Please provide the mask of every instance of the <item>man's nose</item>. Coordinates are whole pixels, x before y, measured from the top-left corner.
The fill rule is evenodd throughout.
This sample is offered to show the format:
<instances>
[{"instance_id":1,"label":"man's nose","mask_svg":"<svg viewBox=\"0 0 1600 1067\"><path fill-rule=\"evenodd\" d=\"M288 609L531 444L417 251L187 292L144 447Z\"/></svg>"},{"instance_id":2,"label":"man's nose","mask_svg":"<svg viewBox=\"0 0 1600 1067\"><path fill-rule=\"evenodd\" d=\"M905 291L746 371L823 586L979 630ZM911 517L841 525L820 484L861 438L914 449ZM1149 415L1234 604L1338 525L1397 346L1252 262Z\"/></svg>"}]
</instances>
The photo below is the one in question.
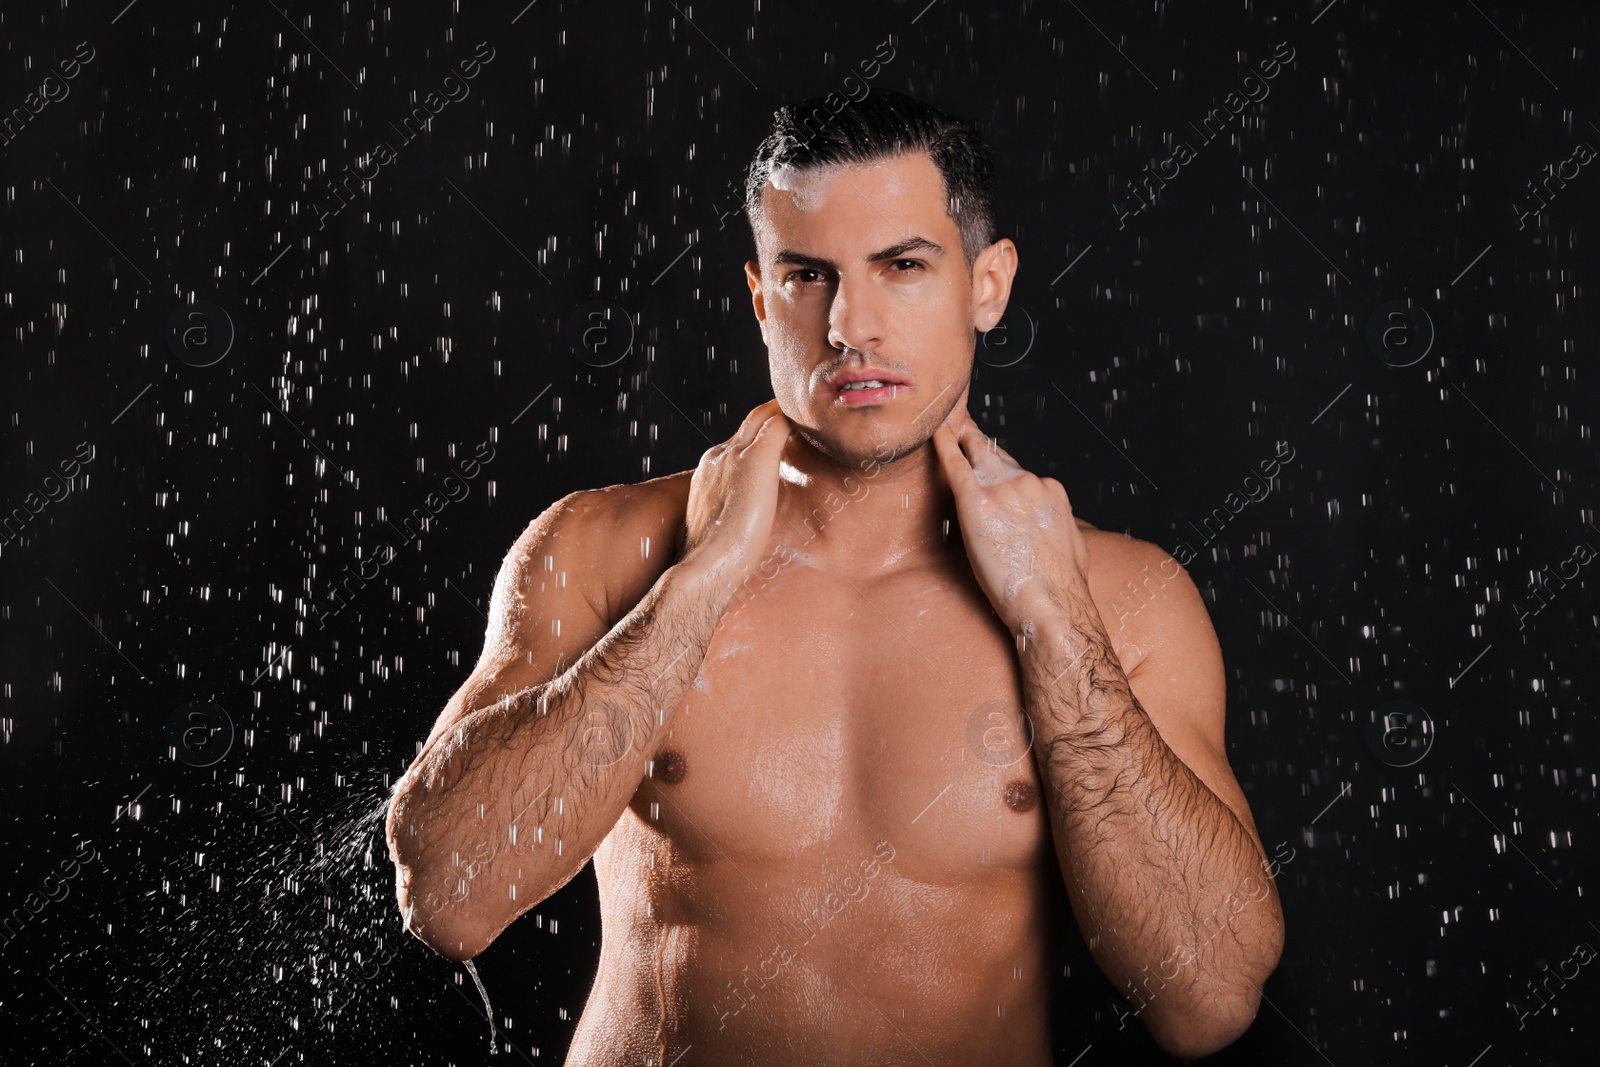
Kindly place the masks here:
<instances>
[{"instance_id":1,"label":"man's nose","mask_svg":"<svg viewBox=\"0 0 1600 1067\"><path fill-rule=\"evenodd\" d=\"M838 283L829 310L829 324L828 341L834 347L868 352L877 350L885 340L886 316L881 300L882 296L869 277L858 275L854 278L844 278Z\"/></svg>"}]
</instances>

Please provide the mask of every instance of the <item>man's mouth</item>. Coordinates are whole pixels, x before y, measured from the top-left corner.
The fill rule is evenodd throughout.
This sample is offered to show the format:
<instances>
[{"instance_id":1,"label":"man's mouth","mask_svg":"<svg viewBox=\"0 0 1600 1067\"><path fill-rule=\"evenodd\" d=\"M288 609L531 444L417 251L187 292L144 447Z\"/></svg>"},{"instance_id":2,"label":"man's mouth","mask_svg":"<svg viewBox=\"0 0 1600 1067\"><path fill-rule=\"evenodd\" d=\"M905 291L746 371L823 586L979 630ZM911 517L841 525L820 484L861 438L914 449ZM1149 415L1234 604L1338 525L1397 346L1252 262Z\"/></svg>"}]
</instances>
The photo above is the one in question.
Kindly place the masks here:
<instances>
[{"instance_id":1,"label":"man's mouth","mask_svg":"<svg viewBox=\"0 0 1600 1067\"><path fill-rule=\"evenodd\" d=\"M840 371L825 384L829 397L834 403L847 406L884 403L912 390L911 383L898 376L872 368L853 371Z\"/></svg>"}]
</instances>

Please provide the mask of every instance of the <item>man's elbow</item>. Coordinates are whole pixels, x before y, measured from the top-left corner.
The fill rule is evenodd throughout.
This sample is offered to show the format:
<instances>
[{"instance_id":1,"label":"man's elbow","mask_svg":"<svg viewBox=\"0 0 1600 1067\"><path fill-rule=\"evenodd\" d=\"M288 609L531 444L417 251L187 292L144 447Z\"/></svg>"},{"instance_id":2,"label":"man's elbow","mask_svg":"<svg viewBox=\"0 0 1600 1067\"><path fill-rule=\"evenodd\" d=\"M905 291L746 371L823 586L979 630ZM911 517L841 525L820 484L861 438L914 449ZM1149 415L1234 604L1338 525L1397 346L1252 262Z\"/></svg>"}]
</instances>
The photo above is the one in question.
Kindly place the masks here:
<instances>
[{"instance_id":1,"label":"man's elbow","mask_svg":"<svg viewBox=\"0 0 1600 1067\"><path fill-rule=\"evenodd\" d=\"M464 887L448 885L458 871L440 871L430 852L419 840L406 813L404 795L397 793L391 802L386 829L389 854L395 868L396 901L405 929L435 952L457 962L472 959L483 951L495 937L468 905L467 895L451 891Z\"/></svg>"},{"instance_id":2,"label":"man's elbow","mask_svg":"<svg viewBox=\"0 0 1600 1067\"><path fill-rule=\"evenodd\" d=\"M1153 1040L1169 1055L1186 1061L1211 1055L1237 1041L1253 1024L1264 996L1264 984L1276 968L1282 952L1282 932L1281 925L1269 940L1264 966L1252 968L1253 974L1245 978L1240 989L1153 1004L1147 1025Z\"/></svg>"},{"instance_id":3,"label":"man's elbow","mask_svg":"<svg viewBox=\"0 0 1600 1067\"><path fill-rule=\"evenodd\" d=\"M470 960L483 952L494 939L494 935L464 907L465 901L456 902L437 892L416 892L416 869L396 863L396 901L402 917L404 929L441 956L456 962Z\"/></svg>"},{"instance_id":4,"label":"man's elbow","mask_svg":"<svg viewBox=\"0 0 1600 1067\"><path fill-rule=\"evenodd\" d=\"M1258 1012L1261 997L1259 990L1225 1004L1215 1000L1182 1015L1152 1015L1148 1024L1151 1037L1162 1050L1172 1057L1186 1061L1209 1056L1234 1043L1250 1028Z\"/></svg>"},{"instance_id":5,"label":"man's elbow","mask_svg":"<svg viewBox=\"0 0 1600 1067\"><path fill-rule=\"evenodd\" d=\"M439 955L456 962L470 961L486 949L494 938L480 924L461 921L460 911L448 908L420 923L411 918L406 919L406 929Z\"/></svg>"}]
</instances>

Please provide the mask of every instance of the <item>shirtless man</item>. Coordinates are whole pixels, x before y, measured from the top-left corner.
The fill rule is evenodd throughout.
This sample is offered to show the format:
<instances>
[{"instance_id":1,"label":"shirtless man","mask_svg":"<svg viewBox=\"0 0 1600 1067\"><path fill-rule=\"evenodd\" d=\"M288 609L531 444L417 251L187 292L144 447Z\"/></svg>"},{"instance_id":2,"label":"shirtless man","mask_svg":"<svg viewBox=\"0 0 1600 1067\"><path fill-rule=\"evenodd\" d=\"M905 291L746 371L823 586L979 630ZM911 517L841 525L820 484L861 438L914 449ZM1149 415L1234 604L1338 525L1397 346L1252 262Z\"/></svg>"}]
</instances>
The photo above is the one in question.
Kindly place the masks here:
<instances>
[{"instance_id":1,"label":"shirtless man","mask_svg":"<svg viewBox=\"0 0 1600 1067\"><path fill-rule=\"evenodd\" d=\"M790 135L767 139L751 171L758 259L745 266L776 392L690 472L565 496L534 521L511 549L497 578L484 652L393 793L387 830L406 927L443 956L465 961L594 859L604 928L598 973L567 1064L1051 1064L1048 1003L1060 926L1070 905L1094 958L1164 1050L1187 1059L1223 1048L1249 1027L1283 944L1282 913L1252 817L1223 752L1225 673L1204 604L1185 572L1159 548L1076 520L1061 482L1029 473L977 428L966 412L976 333L1000 321L1019 260L1012 240L993 240L986 150L969 127L909 98L881 91L848 108L808 151ZM1135 614L1111 609L1132 581L1149 597ZM782 109L774 132L793 132L795 110Z\"/></svg>"}]
</instances>

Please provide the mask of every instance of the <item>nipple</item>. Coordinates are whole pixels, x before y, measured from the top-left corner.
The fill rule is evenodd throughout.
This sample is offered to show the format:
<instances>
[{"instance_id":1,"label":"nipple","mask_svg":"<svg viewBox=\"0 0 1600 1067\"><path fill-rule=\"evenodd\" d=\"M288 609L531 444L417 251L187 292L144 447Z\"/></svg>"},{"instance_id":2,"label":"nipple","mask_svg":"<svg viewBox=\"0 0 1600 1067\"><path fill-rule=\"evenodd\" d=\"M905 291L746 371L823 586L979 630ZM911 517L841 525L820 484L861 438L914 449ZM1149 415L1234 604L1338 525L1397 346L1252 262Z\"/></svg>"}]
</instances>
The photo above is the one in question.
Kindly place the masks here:
<instances>
[{"instance_id":1,"label":"nipple","mask_svg":"<svg viewBox=\"0 0 1600 1067\"><path fill-rule=\"evenodd\" d=\"M1017 812L1022 813L1032 810L1037 805L1037 792L1032 783L1024 780L1015 780L1007 783L1003 794L1004 800L1008 807Z\"/></svg>"},{"instance_id":2,"label":"nipple","mask_svg":"<svg viewBox=\"0 0 1600 1067\"><path fill-rule=\"evenodd\" d=\"M685 757L674 749L663 749L651 763L651 777L665 784L676 784L682 781L686 774L687 769Z\"/></svg>"}]
</instances>

